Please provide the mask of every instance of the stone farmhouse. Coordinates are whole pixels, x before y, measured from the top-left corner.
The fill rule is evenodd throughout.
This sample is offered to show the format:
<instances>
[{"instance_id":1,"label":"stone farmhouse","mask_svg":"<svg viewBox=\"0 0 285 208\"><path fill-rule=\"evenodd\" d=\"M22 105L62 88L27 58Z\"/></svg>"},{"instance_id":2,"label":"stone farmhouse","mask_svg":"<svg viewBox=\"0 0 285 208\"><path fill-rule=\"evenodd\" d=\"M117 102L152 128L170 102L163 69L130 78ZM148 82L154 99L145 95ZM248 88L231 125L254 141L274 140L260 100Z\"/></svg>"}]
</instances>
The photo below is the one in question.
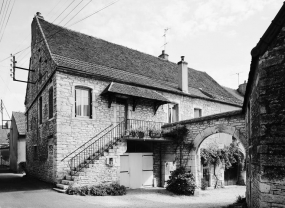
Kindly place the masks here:
<instances>
[{"instance_id":1,"label":"stone farmhouse","mask_svg":"<svg viewBox=\"0 0 285 208\"><path fill-rule=\"evenodd\" d=\"M35 176L45 181L57 183L58 188L65 189L70 183L83 184L95 184L116 181L130 188L138 188L144 186L164 186L166 172L170 170L164 164L174 163L174 149L167 139L154 135L164 125L201 117L241 110L242 102L235 96L222 87L206 73L189 68L183 56L177 64L169 61L168 56L164 51L160 56L156 57L52 24L45 20L38 12L32 22L32 34L30 68L32 70L29 74L25 100L27 125L26 140L27 149L26 153L27 169L28 174ZM188 168L192 171L197 171L197 166L189 164ZM235 130L231 129L231 136L237 135ZM237 114L228 114L235 117Z\"/></svg>"}]
</instances>

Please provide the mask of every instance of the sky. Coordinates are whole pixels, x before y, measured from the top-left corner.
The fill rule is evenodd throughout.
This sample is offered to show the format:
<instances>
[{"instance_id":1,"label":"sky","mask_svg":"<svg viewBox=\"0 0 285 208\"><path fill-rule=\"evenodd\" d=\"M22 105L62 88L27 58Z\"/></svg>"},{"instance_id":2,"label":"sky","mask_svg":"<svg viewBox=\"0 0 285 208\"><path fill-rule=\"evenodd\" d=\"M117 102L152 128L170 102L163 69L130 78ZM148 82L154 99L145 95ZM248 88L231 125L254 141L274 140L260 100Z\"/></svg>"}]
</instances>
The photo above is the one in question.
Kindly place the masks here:
<instances>
[{"instance_id":1,"label":"sky","mask_svg":"<svg viewBox=\"0 0 285 208\"><path fill-rule=\"evenodd\" d=\"M4 4L0 16L0 38L2 37L0 44L0 97L3 101L11 117L12 111L25 111L24 103L26 87L25 83L13 81L10 75L10 54L16 54L17 65L25 68L29 67L30 50L31 34L31 22L36 13L40 11L45 20L62 26L66 24L67 28L121 45L155 56L159 56L164 48L164 30L169 27L166 33L166 52L169 56L170 61L176 63L180 61L180 56L185 56L185 60L190 68L206 72L217 81L220 85L237 89L238 83L243 83L248 77L251 59L250 52L260 39L283 4L283 0L139 0L48 0L0 0L0 6ZM27 72L16 70L16 79L27 80ZM92 14L111 4L112 5L93 15ZM5 4L8 11L4 10Z\"/></svg>"}]
</instances>

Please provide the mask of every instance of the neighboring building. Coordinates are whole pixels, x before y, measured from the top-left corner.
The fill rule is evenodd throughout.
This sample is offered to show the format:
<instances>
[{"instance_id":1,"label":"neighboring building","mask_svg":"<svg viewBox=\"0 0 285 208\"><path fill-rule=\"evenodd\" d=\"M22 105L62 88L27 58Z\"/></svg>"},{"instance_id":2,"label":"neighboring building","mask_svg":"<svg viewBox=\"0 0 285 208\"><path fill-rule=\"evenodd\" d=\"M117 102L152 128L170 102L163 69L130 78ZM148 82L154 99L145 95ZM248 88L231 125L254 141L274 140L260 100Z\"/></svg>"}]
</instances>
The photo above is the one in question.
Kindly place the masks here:
<instances>
[{"instance_id":1,"label":"neighboring building","mask_svg":"<svg viewBox=\"0 0 285 208\"><path fill-rule=\"evenodd\" d=\"M26 160L26 119L24 113L20 112L12 112L12 116L10 132L9 147L10 145L10 169L15 172L19 172L19 163L21 162L25 162Z\"/></svg>"},{"instance_id":2,"label":"neighboring building","mask_svg":"<svg viewBox=\"0 0 285 208\"><path fill-rule=\"evenodd\" d=\"M6 129L6 126L4 127L0 125L0 165L9 165L9 141L8 137L9 129Z\"/></svg>"},{"instance_id":3,"label":"neighboring building","mask_svg":"<svg viewBox=\"0 0 285 208\"><path fill-rule=\"evenodd\" d=\"M285 6L284 4L256 46L251 52L252 58L248 82L246 90L245 99L243 109L246 114L248 141L249 148L248 148L247 181L247 203L250 208L258 208L285 207L285 113L285 66L284 62L285 40Z\"/></svg>"},{"instance_id":4,"label":"neighboring building","mask_svg":"<svg viewBox=\"0 0 285 208\"><path fill-rule=\"evenodd\" d=\"M168 55L163 52L160 56L156 57L58 26L45 21L39 13L33 18L32 27L31 59L30 68L35 72L29 72L28 81L36 83L27 85L25 104L26 108L27 130L26 136L27 152L27 173L49 182L61 182L58 187L64 188L69 184L74 182L80 184L95 184L113 181L117 181L131 188L138 188L142 186L164 185L164 177L170 170L167 162L173 162L172 149L162 149L161 145L167 141L162 138L156 138L149 136L153 130L160 130L162 125L192 118L241 109L242 102L223 88L206 73L189 68L183 57L177 65L167 60Z\"/></svg>"}]
</instances>

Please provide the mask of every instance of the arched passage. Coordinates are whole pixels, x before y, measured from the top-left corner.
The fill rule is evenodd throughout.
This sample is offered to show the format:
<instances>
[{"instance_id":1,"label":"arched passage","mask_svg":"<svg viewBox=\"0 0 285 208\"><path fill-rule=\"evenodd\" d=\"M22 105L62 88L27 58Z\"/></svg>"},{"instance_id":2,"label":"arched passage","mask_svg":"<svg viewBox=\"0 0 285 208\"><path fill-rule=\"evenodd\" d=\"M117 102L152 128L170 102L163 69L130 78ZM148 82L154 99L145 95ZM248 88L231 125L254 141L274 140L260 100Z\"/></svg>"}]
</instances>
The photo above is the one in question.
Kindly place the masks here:
<instances>
[{"instance_id":1,"label":"arched passage","mask_svg":"<svg viewBox=\"0 0 285 208\"><path fill-rule=\"evenodd\" d=\"M200 172L200 155L199 148L202 142L209 136L213 134L220 133L225 133L230 135L239 141L240 141L243 146L247 149L247 141L245 131L245 123L244 116L241 111L233 111L229 112L207 116L188 120L183 121L172 124L165 125L164 128L171 128L177 125L185 125L189 129L190 133L188 138L189 142L193 142L195 149L190 152L181 152L183 160L181 165L186 164L186 168L190 170L195 175L196 183L200 186L201 173Z\"/></svg>"}]
</instances>

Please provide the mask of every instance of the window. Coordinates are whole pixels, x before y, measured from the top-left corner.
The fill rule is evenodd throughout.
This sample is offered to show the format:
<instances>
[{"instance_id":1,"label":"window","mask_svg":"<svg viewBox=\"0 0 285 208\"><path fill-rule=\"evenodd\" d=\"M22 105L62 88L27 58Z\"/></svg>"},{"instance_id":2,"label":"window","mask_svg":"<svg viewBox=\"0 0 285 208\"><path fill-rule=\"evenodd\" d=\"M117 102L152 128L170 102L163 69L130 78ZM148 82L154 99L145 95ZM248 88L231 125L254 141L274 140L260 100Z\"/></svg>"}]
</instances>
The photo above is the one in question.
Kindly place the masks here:
<instances>
[{"instance_id":1,"label":"window","mask_svg":"<svg viewBox=\"0 0 285 208\"><path fill-rule=\"evenodd\" d=\"M52 86L49 90L49 118L50 120L53 116L53 88Z\"/></svg>"},{"instance_id":2,"label":"window","mask_svg":"<svg viewBox=\"0 0 285 208\"><path fill-rule=\"evenodd\" d=\"M39 100L39 123L42 124L42 97L40 97Z\"/></svg>"},{"instance_id":3,"label":"window","mask_svg":"<svg viewBox=\"0 0 285 208\"><path fill-rule=\"evenodd\" d=\"M33 148L34 152L33 150L33 160L37 160L38 158L38 149L36 145L34 145Z\"/></svg>"},{"instance_id":4,"label":"window","mask_svg":"<svg viewBox=\"0 0 285 208\"><path fill-rule=\"evenodd\" d=\"M198 108L194 108L194 118L198 118L202 116L202 110Z\"/></svg>"},{"instance_id":5,"label":"window","mask_svg":"<svg viewBox=\"0 0 285 208\"><path fill-rule=\"evenodd\" d=\"M168 122L171 123L177 122L179 119L179 113L178 104L169 104L168 107Z\"/></svg>"},{"instance_id":6,"label":"window","mask_svg":"<svg viewBox=\"0 0 285 208\"><path fill-rule=\"evenodd\" d=\"M77 87L76 89L75 87L75 116L82 117L90 117L91 119L92 115L91 102L92 102L91 97L91 89L81 87Z\"/></svg>"}]
</instances>

